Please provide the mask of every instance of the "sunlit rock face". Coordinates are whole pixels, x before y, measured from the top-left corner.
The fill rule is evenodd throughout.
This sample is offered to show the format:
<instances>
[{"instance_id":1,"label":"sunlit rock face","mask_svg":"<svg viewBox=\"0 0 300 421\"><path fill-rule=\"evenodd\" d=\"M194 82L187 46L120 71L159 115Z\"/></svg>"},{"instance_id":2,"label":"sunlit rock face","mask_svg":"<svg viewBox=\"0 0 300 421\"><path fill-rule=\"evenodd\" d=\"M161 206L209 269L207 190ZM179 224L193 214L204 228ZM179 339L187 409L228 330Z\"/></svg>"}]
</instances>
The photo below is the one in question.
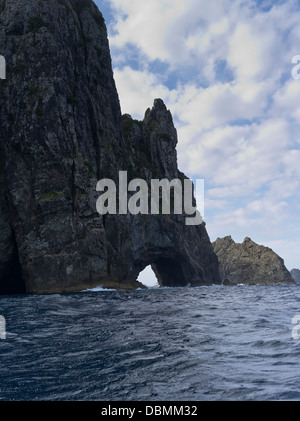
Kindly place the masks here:
<instances>
[{"instance_id":1,"label":"sunlit rock face","mask_svg":"<svg viewBox=\"0 0 300 421\"><path fill-rule=\"evenodd\" d=\"M242 243L235 243L231 236L223 238L218 238L213 244L214 250L217 255L219 260L221 277L224 284L265 284L292 283L294 282L289 272L285 266L282 258L269 248L257 244L247 237Z\"/></svg>"}]
</instances>

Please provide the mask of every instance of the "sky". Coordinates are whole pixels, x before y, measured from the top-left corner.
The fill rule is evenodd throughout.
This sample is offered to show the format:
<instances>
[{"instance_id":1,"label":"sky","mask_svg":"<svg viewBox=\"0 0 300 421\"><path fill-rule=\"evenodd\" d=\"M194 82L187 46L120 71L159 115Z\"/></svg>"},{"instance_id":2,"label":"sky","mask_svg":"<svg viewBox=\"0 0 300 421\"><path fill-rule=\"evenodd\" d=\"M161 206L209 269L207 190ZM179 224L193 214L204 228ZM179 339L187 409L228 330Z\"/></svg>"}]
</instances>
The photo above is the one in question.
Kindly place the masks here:
<instances>
[{"instance_id":1,"label":"sky","mask_svg":"<svg viewBox=\"0 0 300 421\"><path fill-rule=\"evenodd\" d=\"M270 247L283 258L288 269L300 268L300 80L292 77L292 58L300 53L300 2L292 0L282 1L254 0L95 0L107 23L114 74L122 110L136 119L142 119L147 108L152 106L155 98L161 98L171 112L178 135L177 157L179 169L193 179L205 179L204 221L211 240L229 235L237 242L242 242L246 236L259 244Z\"/></svg>"}]
</instances>

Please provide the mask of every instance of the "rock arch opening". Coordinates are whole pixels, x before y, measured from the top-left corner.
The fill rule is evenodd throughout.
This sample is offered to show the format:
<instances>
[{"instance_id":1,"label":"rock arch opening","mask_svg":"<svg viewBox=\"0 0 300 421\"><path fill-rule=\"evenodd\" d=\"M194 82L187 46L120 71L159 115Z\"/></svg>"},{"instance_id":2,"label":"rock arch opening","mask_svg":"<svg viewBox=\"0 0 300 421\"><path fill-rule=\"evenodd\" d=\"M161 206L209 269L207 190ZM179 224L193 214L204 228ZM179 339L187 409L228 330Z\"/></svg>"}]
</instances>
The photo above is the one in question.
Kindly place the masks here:
<instances>
[{"instance_id":1,"label":"rock arch opening","mask_svg":"<svg viewBox=\"0 0 300 421\"><path fill-rule=\"evenodd\" d=\"M139 275L137 279L138 281L147 287L152 287L156 286L161 287L182 287L187 286L186 276L184 276L184 272L180 260L176 260L165 257L156 258L153 262L141 266L145 269L140 271Z\"/></svg>"},{"instance_id":2,"label":"rock arch opening","mask_svg":"<svg viewBox=\"0 0 300 421\"><path fill-rule=\"evenodd\" d=\"M138 277L138 281L140 282L147 287L157 287L159 286L157 277L156 276L151 266L152 265L150 265L145 268L145 269L141 271Z\"/></svg>"},{"instance_id":3,"label":"rock arch opening","mask_svg":"<svg viewBox=\"0 0 300 421\"><path fill-rule=\"evenodd\" d=\"M182 266L180 260L176 260L165 257L161 257L151 264L153 270L157 277L160 286L171 287L182 287L187 286L186 277L184 274Z\"/></svg>"}]
</instances>

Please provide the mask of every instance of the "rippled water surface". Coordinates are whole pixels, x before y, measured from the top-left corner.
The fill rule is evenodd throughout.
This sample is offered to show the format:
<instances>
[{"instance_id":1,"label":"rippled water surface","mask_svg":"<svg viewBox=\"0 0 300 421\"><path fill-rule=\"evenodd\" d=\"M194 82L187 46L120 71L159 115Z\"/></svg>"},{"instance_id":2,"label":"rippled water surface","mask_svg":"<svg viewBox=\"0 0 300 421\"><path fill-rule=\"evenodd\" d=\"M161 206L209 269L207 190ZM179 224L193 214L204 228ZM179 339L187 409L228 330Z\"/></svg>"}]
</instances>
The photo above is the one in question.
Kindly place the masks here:
<instances>
[{"instance_id":1,"label":"rippled water surface","mask_svg":"<svg viewBox=\"0 0 300 421\"><path fill-rule=\"evenodd\" d=\"M155 289L130 292L104 291L94 291L63 295L33 296L0 296L0 314L6 318L6 339L0 340L0 400L241 400L300 400L300 340L292 339L292 317L300 313L300 287L292 285L274 286L250 286L173 289Z\"/></svg>"}]
</instances>

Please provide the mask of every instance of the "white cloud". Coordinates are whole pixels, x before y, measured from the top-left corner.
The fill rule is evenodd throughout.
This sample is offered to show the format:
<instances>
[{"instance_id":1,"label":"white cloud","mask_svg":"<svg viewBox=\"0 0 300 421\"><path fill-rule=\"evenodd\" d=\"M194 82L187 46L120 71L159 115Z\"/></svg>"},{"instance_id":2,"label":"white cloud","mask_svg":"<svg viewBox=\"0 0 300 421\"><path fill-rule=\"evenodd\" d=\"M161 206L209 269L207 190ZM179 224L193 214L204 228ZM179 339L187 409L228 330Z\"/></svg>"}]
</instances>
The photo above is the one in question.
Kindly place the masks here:
<instances>
[{"instance_id":1,"label":"white cloud","mask_svg":"<svg viewBox=\"0 0 300 421\"><path fill-rule=\"evenodd\" d=\"M114 69L114 76L121 101L122 112L131 114L136 118L143 119L145 111L149 107L151 107L155 98L161 98L167 101L172 94L165 85L160 84L157 76L146 71L137 71L127 66L123 69Z\"/></svg>"},{"instance_id":2,"label":"white cloud","mask_svg":"<svg viewBox=\"0 0 300 421\"><path fill-rule=\"evenodd\" d=\"M148 1L141 4L141 0L110 0L119 17L115 29L118 33L111 38L111 46L123 47L127 43L131 43L137 46L152 60L158 59L165 60L169 58L167 43L168 30L175 20L182 15L192 2L188 0L184 2L180 0Z\"/></svg>"},{"instance_id":3,"label":"white cloud","mask_svg":"<svg viewBox=\"0 0 300 421\"><path fill-rule=\"evenodd\" d=\"M279 89L278 89L274 95L274 101L271 113L277 116L283 116L288 119L294 119L300 125L300 105L299 101L300 95L300 80L295 80L291 78Z\"/></svg>"},{"instance_id":4,"label":"white cloud","mask_svg":"<svg viewBox=\"0 0 300 421\"><path fill-rule=\"evenodd\" d=\"M289 144L289 129L287 123L283 120L268 119L260 124L242 126L230 126L218 127L199 136L198 142L184 147L185 155L188 159L188 172L195 174L200 173L207 178L216 186L215 194L219 195L222 190L224 195L235 195L255 192L265 184L274 181L274 175L280 176L282 169L282 160Z\"/></svg>"},{"instance_id":5,"label":"white cloud","mask_svg":"<svg viewBox=\"0 0 300 421\"><path fill-rule=\"evenodd\" d=\"M235 68L238 79L245 80L243 79L250 80L256 76L261 70L261 66L263 62L262 52L260 40L256 38L256 40L253 36L250 25L240 24L236 29L232 36L230 43L230 47L229 60L232 66Z\"/></svg>"}]
</instances>

